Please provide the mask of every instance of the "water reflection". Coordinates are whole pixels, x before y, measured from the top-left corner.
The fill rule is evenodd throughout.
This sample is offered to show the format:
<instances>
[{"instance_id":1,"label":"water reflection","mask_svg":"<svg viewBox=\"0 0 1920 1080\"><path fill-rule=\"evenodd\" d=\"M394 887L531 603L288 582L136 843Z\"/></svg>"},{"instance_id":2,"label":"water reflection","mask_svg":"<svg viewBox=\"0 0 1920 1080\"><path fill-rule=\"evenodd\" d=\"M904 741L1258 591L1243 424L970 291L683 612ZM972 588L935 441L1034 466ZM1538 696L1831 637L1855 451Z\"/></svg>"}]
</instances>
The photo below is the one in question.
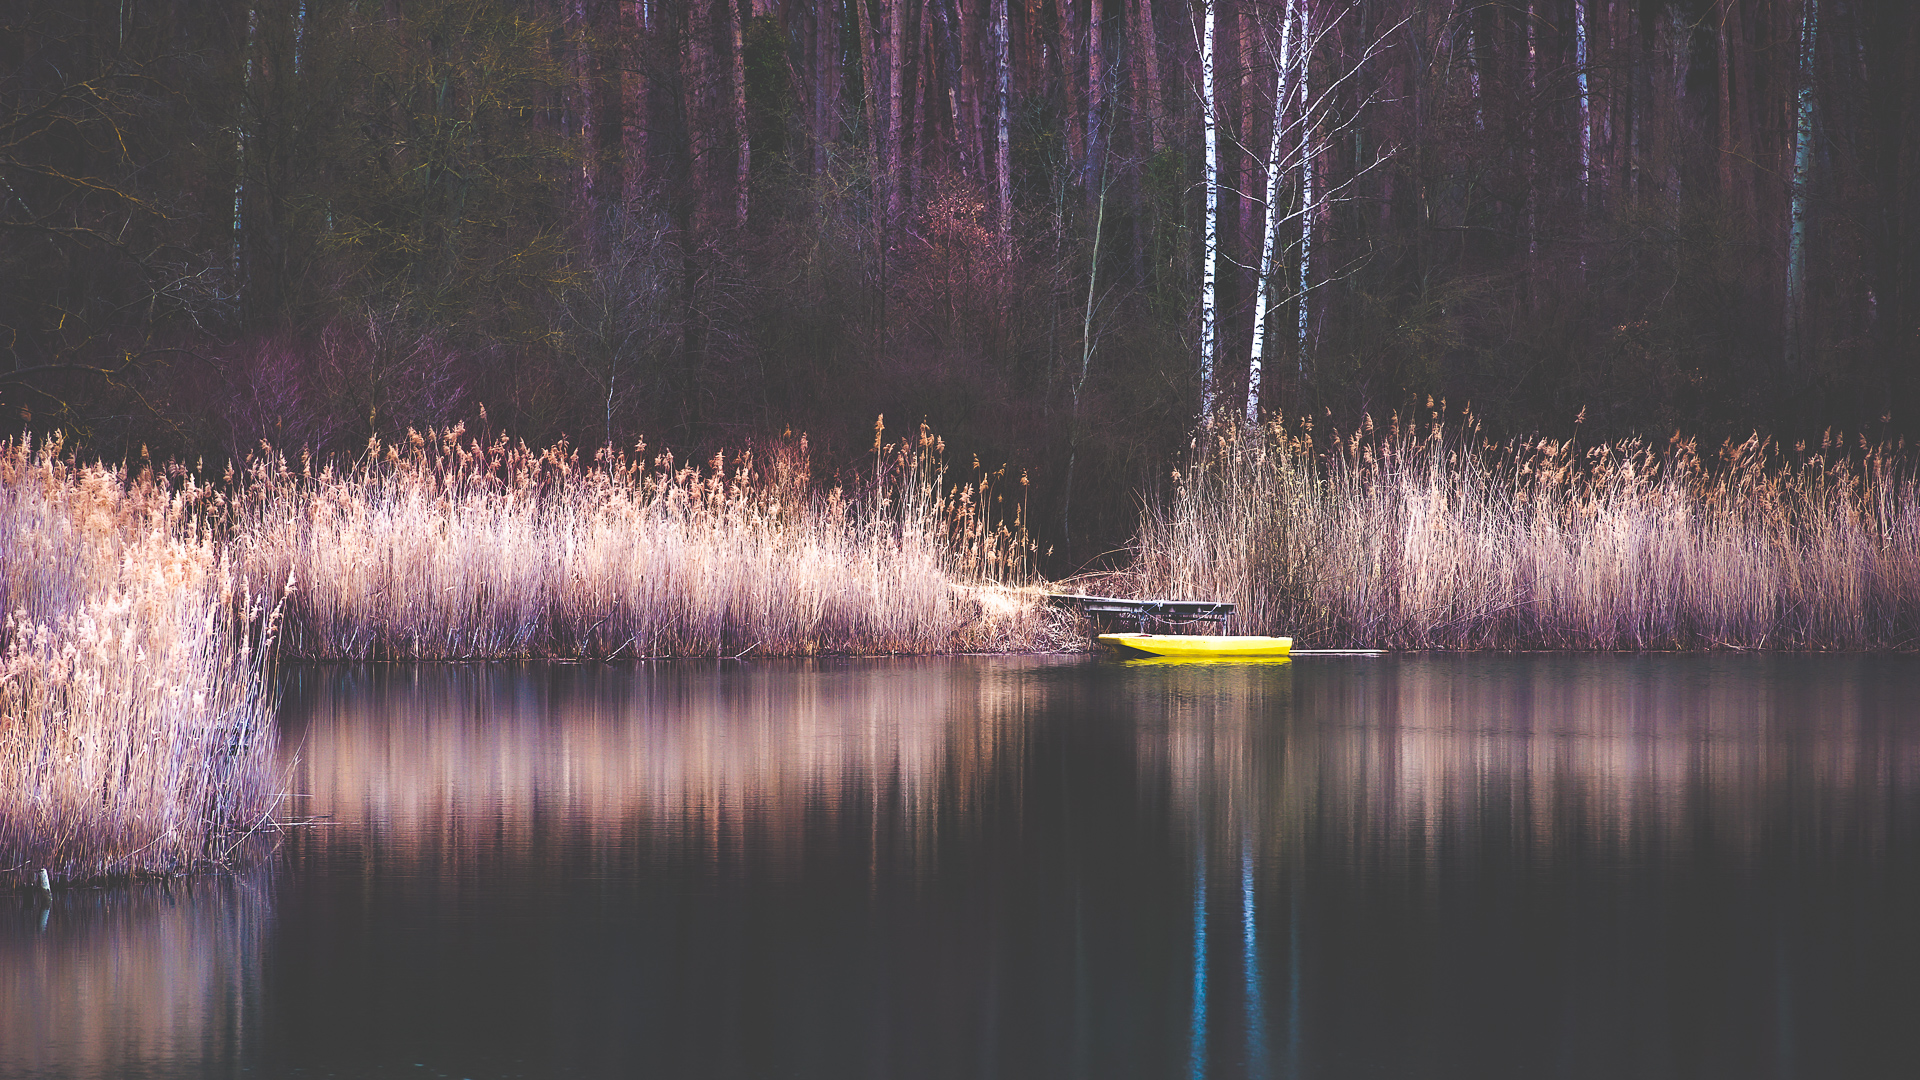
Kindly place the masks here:
<instances>
[{"instance_id":1,"label":"water reflection","mask_svg":"<svg viewBox=\"0 0 1920 1080\"><path fill-rule=\"evenodd\" d=\"M1920 663L1862 657L1469 657L1194 665L991 659L845 663L317 667L290 673L284 722L294 787L315 824L296 833L270 879L7 900L0 907L0 1075L154 1075L885 1077L1881 1076L1920 1050L1911 1026L1920 960Z\"/></svg>"},{"instance_id":2,"label":"water reflection","mask_svg":"<svg viewBox=\"0 0 1920 1080\"><path fill-rule=\"evenodd\" d=\"M936 812L962 823L976 817L978 796L1036 688L1012 674L938 661L912 663L600 666L542 664L472 667L423 665L300 672L288 693L287 729L298 750L295 786L310 797L309 814L351 828L314 834L295 847L300 858L325 857L339 836L379 846L382 857L453 872L513 871L590 850L600 873L622 873L664 851L708 861L755 859L757 872L791 873L817 835L806 828L808 820L857 815L886 830L888 872L926 868Z\"/></svg>"},{"instance_id":3,"label":"water reflection","mask_svg":"<svg viewBox=\"0 0 1920 1080\"><path fill-rule=\"evenodd\" d=\"M1879 856L1902 819L1889 811L1920 791L1920 728L1906 722L1920 675L1913 661L1848 657L1523 657L1443 656L1384 660L1321 659L1293 665L1281 678L1257 668L1164 669L1154 689L1165 722L1138 726L1143 783L1165 775L1177 813L1199 816L1217 839L1251 833L1262 860L1278 860L1312 847L1318 855L1384 871L1481 853L1489 844L1528 858L1688 859L1708 848L1715 858L1751 862L1783 826L1798 843L1837 845Z\"/></svg>"},{"instance_id":4,"label":"water reflection","mask_svg":"<svg viewBox=\"0 0 1920 1080\"><path fill-rule=\"evenodd\" d=\"M852 663L318 670L288 693L288 739L303 746L297 782L334 826L302 834L289 849L290 872L310 889L283 896L280 965L315 986L354 987L352 1004L323 1007L359 1036L349 1048L287 1018L280 1053L346 1072L411 1055L465 1076L527 1069L566 1075L940 1075L936 1062L968 1062L967 1073L991 1075L1013 1062L1052 1062L1057 1074L1097 1075L1111 995L1138 993L1141 977L1102 984L1124 942L1086 917L1112 894L1077 868L1053 767L1036 766L1035 724L1085 667L1077 661L865 661ZM1106 762L1102 773L1124 779L1124 762Z\"/></svg>"},{"instance_id":5,"label":"water reflection","mask_svg":"<svg viewBox=\"0 0 1920 1080\"><path fill-rule=\"evenodd\" d=\"M1189 1036L1189 1077L1199 1080L1207 1075L1209 1040L1208 1012L1209 968L1207 874L1205 841L1203 836L1195 847L1193 879L1192 1003Z\"/></svg>"},{"instance_id":6,"label":"water reflection","mask_svg":"<svg viewBox=\"0 0 1920 1080\"><path fill-rule=\"evenodd\" d=\"M248 878L57 892L49 899L26 893L0 897L0 901L0 1076L111 1076L140 1074L160 1064L183 1072L216 1073L233 1060L261 1014L261 963L271 926L268 877L259 874Z\"/></svg>"},{"instance_id":7,"label":"water reflection","mask_svg":"<svg viewBox=\"0 0 1920 1080\"><path fill-rule=\"evenodd\" d=\"M1266 1028L1267 1020L1263 975L1258 942L1258 923L1254 868L1250 839L1243 842L1241 854L1241 919L1245 1022L1247 1030L1247 1048L1249 1075L1262 1076L1267 1075L1268 1059Z\"/></svg>"},{"instance_id":8,"label":"water reflection","mask_svg":"<svg viewBox=\"0 0 1920 1080\"><path fill-rule=\"evenodd\" d=\"M1512 1069L1596 1076L1883 1075L1868 1065L1914 1040L1887 1022L1890 1002L1917 1003L1913 985L1886 956L1917 956L1907 913L1920 895L1913 859L1920 823L1920 728L1911 723L1920 667L1906 659L1778 657L1419 657L1295 663L1285 674L1226 668L1157 671L1137 690L1157 702L1135 725L1142 790L1161 789L1193 863L1190 1070L1213 1075L1471 1074ZM1207 941L1208 923L1225 917L1224 884L1238 883L1239 948Z\"/></svg>"}]
</instances>

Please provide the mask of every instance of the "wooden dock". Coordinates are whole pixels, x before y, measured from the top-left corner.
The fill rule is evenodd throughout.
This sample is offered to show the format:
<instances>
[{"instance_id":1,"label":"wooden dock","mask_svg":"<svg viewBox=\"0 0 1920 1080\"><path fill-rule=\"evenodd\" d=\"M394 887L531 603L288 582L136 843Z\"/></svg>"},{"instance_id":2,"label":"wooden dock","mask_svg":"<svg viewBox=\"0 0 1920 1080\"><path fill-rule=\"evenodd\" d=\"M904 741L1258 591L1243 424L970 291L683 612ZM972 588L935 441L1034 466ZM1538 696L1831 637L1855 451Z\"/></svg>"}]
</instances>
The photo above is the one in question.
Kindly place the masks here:
<instances>
[{"instance_id":1,"label":"wooden dock","mask_svg":"<svg viewBox=\"0 0 1920 1080\"><path fill-rule=\"evenodd\" d=\"M1074 594L1047 594L1049 602L1076 607L1085 615L1098 624L1131 621L1137 632L1145 633L1149 624L1160 625L1181 625L1199 622L1219 622L1235 612L1234 603L1159 599L1132 599Z\"/></svg>"},{"instance_id":2,"label":"wooden dock","mask_svg":"<svg viewBox=\"0 0 1920 1080\"><path fill-rule=\"evenodd\" d=\"M1096 637L1102 625L1130 622L1137 632L1146 633L1149 625L1184 625L1201 622L1219 622L1235 612L1235 604L1228 602L1152 599L1133 599L1075 594L1050 594L1045 597L1051 603L1076 607L1094 623ZM1383 650L1361 649L1293 649L1291 656L1330 656L1378 657L1385 655Z\"/></svg>"}]
</instances>

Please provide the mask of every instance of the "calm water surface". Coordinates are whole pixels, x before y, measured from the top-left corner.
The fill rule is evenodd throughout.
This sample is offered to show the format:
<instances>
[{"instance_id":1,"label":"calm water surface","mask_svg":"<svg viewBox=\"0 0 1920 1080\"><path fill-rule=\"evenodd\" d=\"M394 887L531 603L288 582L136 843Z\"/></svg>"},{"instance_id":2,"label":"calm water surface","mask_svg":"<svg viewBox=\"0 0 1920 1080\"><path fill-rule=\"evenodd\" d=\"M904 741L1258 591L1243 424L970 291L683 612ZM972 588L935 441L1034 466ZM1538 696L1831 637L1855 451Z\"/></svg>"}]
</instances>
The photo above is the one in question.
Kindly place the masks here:
<instances>
[{"instance_id":1,"label":"calm water surface","mask_svg":"<svg viewBox=\"0 0 1920 1080\"><path fill-rule=\"evenodd\" d=\"M1920 1070L1920 661L1901 657L1445 657L1218 665L1013 659L619 666L519 665L293 669L283 724L298 807L321 823L296 832L271 873L164 888L0 897L0 1076L1317 1077L1912 1077Z\"/></svg>"}]
</instances>

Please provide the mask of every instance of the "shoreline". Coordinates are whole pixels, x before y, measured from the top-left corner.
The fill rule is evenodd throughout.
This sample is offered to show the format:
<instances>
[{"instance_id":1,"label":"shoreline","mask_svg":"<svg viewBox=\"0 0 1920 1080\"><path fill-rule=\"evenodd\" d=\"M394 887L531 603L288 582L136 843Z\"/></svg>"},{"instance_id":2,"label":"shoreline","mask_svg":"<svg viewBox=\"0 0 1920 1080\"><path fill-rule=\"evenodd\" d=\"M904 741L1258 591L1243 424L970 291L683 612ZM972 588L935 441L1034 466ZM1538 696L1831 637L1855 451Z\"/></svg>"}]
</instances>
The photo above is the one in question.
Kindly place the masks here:
<instances>
[{"instance_id":1,"label":"shoreline","mask_svg":"<svg viewBox=\"0 0 1920 1080\"><path fill-rule=\"evenodd\" d=\"M379 445L353 465L289 461L270 450L216 481L179 466L127 470L73 459L59 444L0 443L0 861L81 879L226 863L230 838L274 819L277 664L625 662L1095 655L1087 621L1044 600L1055 590L1235 603L1223 634L1287 633L1305 648L1378 650L1388 655L1913 655L1920 652L1920 488L1906 456L1866 447L1858 460L1787 451L1757 438L1707 453L1679 439L1659 453L1643 444L1479 443L1476 427L1450 431L1436 413L1427 428L1402 423L1318 442L1308 426L1239 430L1202 448L1167 500L1147 506L1131 567L1044 582L1033 570L1023 491L998 493L1006 470L948 483L943 443L929 432L875 447L871 476L825 488L815 479L804 438L696 464L638 450L582 462L577 451L471 440L460 427Z\"/></svg>"}]
</instances>

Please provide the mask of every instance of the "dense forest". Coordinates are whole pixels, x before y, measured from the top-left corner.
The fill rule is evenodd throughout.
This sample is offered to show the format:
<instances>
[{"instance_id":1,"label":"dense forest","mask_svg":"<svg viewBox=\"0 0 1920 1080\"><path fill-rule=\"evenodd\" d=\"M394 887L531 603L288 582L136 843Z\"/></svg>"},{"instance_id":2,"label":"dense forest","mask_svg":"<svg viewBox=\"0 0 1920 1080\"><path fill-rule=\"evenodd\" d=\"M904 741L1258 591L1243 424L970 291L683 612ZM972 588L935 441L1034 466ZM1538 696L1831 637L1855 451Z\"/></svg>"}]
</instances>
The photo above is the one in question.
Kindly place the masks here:
<instances>
[{"instance_id":1,"label":"dense forest","mask_svg":"<svg viewBox=\"0 0 1920 1080\"><path fill-rule=\"evenodd\" d=\"M1179 462L1201 416L1329 415L1342 425L1442 398L1500 432L1739 436L1757 427L1789 440L1831 425L1885 440L1920 429L1920 10L1858 0L815 0L268 0L220 5L163 0L15 0L0 28L0 432L56 432L105 456L241 457L260 443L338 453L456 420L541 444L670 446L689 455L805 430L820 468L857 467L880 413L898 430L927 421L964 457L1030 473L1033 528L1058 569L1094 559L1134 529L1137 496Z\"/></svg>"}]
</instances>

